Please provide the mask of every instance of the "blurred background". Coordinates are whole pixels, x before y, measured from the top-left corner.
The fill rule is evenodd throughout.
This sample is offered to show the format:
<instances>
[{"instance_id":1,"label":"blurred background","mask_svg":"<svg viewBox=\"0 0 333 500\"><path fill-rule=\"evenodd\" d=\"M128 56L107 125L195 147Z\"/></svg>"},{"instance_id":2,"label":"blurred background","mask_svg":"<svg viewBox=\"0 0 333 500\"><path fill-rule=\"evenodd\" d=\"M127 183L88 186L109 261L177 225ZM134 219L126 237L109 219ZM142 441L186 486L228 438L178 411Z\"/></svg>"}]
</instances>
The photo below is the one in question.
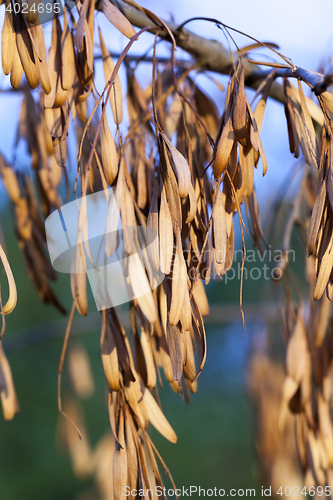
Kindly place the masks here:
<instances>
[{"instance_id":1,"label":"blurred background","mask_svg":"<svg viewBox=\"0 0 333 500\"><path fill-rule=\"evenodd\" d=\"M199 379L198 392L187 405L166 383L160 394L163 411L178 436L178 443L173 445L151 429L153 440L171 472L177 487L196 485L206 488L256 488L257 492L268 479L257 455L266 431L260 425L262 412L268 411L260 403L259 387L265 381L271 395L271 419L277 418L279 393L283 378L282 362L283 351L275 286L263 277L244 283L244 311L248 331L243 330L239 309L239 258L234 265L236 278L227 283L215 281L206 289L212 313L206 322L208 345L207 364ZM14 314L6 318L7 326L4 347L11 365L21 410L11 423L0 418L0 483L1 499L91 500L99 498L93 476L83 462L75 468L75 452L69 448L57 410L57 371L67 320L51 307L43 306L29 280L15 237L12 214L5 195L1 189L1 224L7 251L18 287L18 304ZM291 58L294 64L315 71L324 64L328 69L332 40L332 3L328 0L313 2L283 0L277 5L262 0L229 2L191 0L160 2L144 0L140 3L165 19L181 22L192 16L203 16L216 18L263 41L277 42L283 54ZM85 417L89 449L78 451L96 459L96 450L102 450L101 440L109 430L106 383L100 356L100 318L90 294L90 314L84 321L76 315L74 320L70 348L88 353L90 362L82 361L90 381L80 400ZM267 176L263 181L259 168L255 180L262 213L268 214L264 222L268 224L275 196L284 189L286 177L295 168L296 162L289 152L283 106L269 101L263 132L263 144L268 162ZM0 104L1 108L0 133L0 150L16 168L29 168L29 157L23 148L16 150L14 146L22 93L8 91L8 80L3 75L0 79ZM252 352L263 352L267 349L273 352L278 363L272 386L265 375L265 362L256 364ZM123 39L98 15L108 49L119 52L123 49ZM223 32L213 25L196 20L187 27L204 36L225 42ZM212 96L217 106L222 108L225 96L213 81L198 75L196 83ZM69 308L71 303L69 275L60 275L54 288L62 303ZM294 272L301 277L304 271L305 251L298 235L294 235L292 245L295 250ZM64 400L73 390L73 380L70 376L70 366L67 361L62 384ZM147 34L134 44L133 53L140 54L152 45L152 37ZM77 144L69 144L71 176L76 172L75 160ZM138 73L143 87L150 77L144 65ZM103 88L102 67L96 64L97 81ZM240 47L249 43L245 37L234 35ZM271 452L267 443L263 450L268 461ZM160 56L169 54L168 48L160 46ZM225 77L213 75L220 83L225 84ZM281 228L284 221L283 206L280 219ZM50 27L45 25L45 32L50 34ZM300 278L301 285L306 287L305 281ZM246 264L249 273L252 264ZM274 237L270 241L274 248Z\"/></svg>"}]
</instances>

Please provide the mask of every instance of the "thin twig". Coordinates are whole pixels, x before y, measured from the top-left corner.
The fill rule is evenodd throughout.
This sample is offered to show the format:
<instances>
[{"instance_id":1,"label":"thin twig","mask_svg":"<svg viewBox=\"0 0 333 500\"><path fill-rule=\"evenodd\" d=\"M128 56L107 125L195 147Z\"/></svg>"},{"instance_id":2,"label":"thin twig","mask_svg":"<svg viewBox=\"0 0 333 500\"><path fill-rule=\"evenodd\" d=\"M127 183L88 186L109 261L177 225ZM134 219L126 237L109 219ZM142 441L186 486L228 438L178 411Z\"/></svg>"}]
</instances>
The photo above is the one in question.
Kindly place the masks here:
<instances>
[{"instance_id":1,"label":"thin twig","mask_svg":"<svg viewBox=\"0 0 333 500\"><path fill-rule=\"evenodd\" d=\"M73 420L64 412L62 408L61 393L61 383L62 373L68 342L71 327L75 310L75 302L74 300L69 318L65 335L58 370L58 409L61 415L63 415L68 421L75 429L78 434L79 438L82 439L82 434L77 426Z\"/></svg>"}]
</instances>

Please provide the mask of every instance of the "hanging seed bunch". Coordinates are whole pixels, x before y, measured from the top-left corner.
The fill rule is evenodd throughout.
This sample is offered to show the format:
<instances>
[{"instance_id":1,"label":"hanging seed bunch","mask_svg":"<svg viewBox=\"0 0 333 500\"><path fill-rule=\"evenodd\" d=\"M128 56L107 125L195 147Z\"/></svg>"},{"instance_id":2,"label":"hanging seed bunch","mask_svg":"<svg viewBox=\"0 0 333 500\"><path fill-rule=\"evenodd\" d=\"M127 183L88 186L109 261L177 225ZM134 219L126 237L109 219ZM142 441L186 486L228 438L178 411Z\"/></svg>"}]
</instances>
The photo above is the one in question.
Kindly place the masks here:
<instances>
[{"instance_id":1,"label":"hanging seed bunch","mask_svg":"<svg viewBox=\"0 0 333 500\"><path fill-rule=\"evenodd\" d=\"M186 66L175 59L175 51L178 44L200 59L195 50L184 42L189 32L173 29L156 15L131 1L122 2L125 14L127 5L150 22L137 33L124 14L108 0L101 0L96 7L129 42L115 63L108 48L109 41L95 25L95 1L78 1L75 12L66 8L62 18L53 16L50 48L46 49L42 27L30 12L27 19L6 6L2 37L2 67L14 89L19 88L24 74L26 81L17 132L16 145L23 141L31 158L31 171L19 172L0 156L0 174L13 207L18 241L23 253L29 274L42 300L65 312L49 284L57 276L46 257L45 218L64 204L63 185L80 200L77 238L70 278L73 301L59 369L59 410L80 427L85 428L75 403L68 402L66 414L62 407L60 384L67 342L75 311L85 317L88 313L86 274L88 264L93 262L87 239L89 229L86 196L104 190L109 206L105 220L104 250L107 257L117 251L119 238L123 238L123 258L130 257L126 277L135 297L129 304L130 329L126 332L114 307L101 310L101 357L108 388L108 406L113 439L105 440L112 449L113 493L115 499L121 498L124 485L149 489L152 483L163 485L156 458L161 459L146 430L150 422L167 440L176 443L177 437L160 407L157 386L162 387L162 372L174 391L183 394L187 401L197 390L197 380L206 360L206 340L203 317L210 313L204 287L214 275L222 276L233 266L236 213L241 228L244 264L245 254L243 206L247 215L248 227L254 243L261 251L265 244L254 183L254 170L259 164L265 176L267 164L260 136L268 97L277 87L276 78L284 77L282 92L291 152L297 157L302 153L307 165L305 180L313 210L308 233L308 253L314 257L317 277L313 298L319 299L325 290L331 300L332 246L332 124L330 116L333 99L325 87L325 79L295 67L272 47L273 52L283 58L284 64L272 63L269 72L261 72L256 105L250 104L244 87L250 82L251 62L246 55L247 51L263 45L258 43L237 52L224 71L229 75L223 111L219 113L213 99L196 85L195 78L196 64ZM300 431L312 454L299 452L305 469L320 485L330 471L330 459L319 453L319 429L326 440L330 440L329 391L323 382L328 372L317 369L315 382L323 393L313 392L311 345L328 357L317 366L331 366L325 346L329 341L321 325L320 344L310 342L300 311L296 319L290 314L287 362L288 377L284 388L284 402L296 408L303 418ZM150 85L142 89L129 51L135 41L148 29L155 33ZM8 363L2 352L0 366L3 382L1 396L5 418L13 418L18 406ZM9 283L9 300L1 307L2 317L14 309L16 302L15 282L5 253L0 246L1 258ZM88 445L78 453L69 434L67 441L77 473L92 474L84 459L92 454ZM67 147L72 137L78 142L77 175L73 185L68 174ZM159 34L173 46L170 60L160 62L155 52ZM319 106L304 96L300 79L317 91ZM102 59L105 86L101 88L95 78L97 56ZM145 228L148 244L140 255L138 227ZM166 277L157 287L152 286L150 279L154 271L163 273ZM127 95L118 75L121 66L126 70ZM320 141L316 135L314 120L322 129ZM108 194L111 187L118 210ZM291 83L291 78L299 78L298 88ZM314 315L311 333L320 315ZM99 55L94 48L96 39L99 43ZM110 238L112 232L118 232L118 239Z\"/></svg>"},{"instance_id":2,"label":"hanging seed bunch","mask_svg":"<svg viewBox=\"0 0 333 500\"><path fill-rule=\"evenodd\" d=\"M284 382L279 424L281 431L290 410L295 416L297 449L304 476L305 484L308 489L328 485L332 487L332 463L333 428L330 414L332 387L332 343L331 320L331 303L325 296L310 309L310 317L304 319L304 312L301 308L295 313L289 310L290 316L294 313L294 321L290 330L286 323L285 333L287 340L286 367L287 375ZM311 282L313 293L314 285L314 272Z\"/></svg>"},{"instance_id":3,"label":"hanging seed bunch","mask_svg":"<svg viewBox=\"0 0 333 500\"><path fill-rule=\"evenodd\" d=\"M332 264L330 258L332 248L330 241L332 233L331 222L331 162L332 98L324 86L318 96L318 100L322 113L317 122L321 123L322 127L316 131L310 114L311 104L306 100L299 80L297 89L286 79L284 79L285 111L288 128L290 151L298 158L301 152L305 162L298 188L295 194L282 239L282 249L285 257L279 265L282 273L288 270L288 251L291 247L292 228L297 225L306 242L306 252L307 256L305 272L309 285L309 299L300 296L298 305L293 295L290 277L286 272L284 290L285 297L283 310L284 324L283 334L286 344L286 371L279 420L279 426L282 433L286 421L290 419L290 411L294 416L298 454L307 490L332 486L333 475L332 470L333 428L331 419L333 352L332 348L331 283ZM315 92L319 85L314 82L311 86Z\"/></svg>"},{"instance_id":4,"label":"hanging seed bunch","mask_svg":"<svg viewBox=\"0 0 333 500\"><path fill-rule=\"evenodd\" d=\"M266 344L264 349L253 346L254 351L251 357L247 375L247 383L256 418L255 427L256 443L256 450L260 461L263 483L265 488L271 487L273 491L277 491L282 487L282 491L292 484L294 488L299 487L300 492L303 487L303 477L301 468L298 461L294 416L290 411L286 413L283 429L279 428L279 418L285 375L283 365L273 357L271 350ZM261 338L260 344L269 342ZM268 330L264 335L268 339Z\"/></svg>"}]
</instances>

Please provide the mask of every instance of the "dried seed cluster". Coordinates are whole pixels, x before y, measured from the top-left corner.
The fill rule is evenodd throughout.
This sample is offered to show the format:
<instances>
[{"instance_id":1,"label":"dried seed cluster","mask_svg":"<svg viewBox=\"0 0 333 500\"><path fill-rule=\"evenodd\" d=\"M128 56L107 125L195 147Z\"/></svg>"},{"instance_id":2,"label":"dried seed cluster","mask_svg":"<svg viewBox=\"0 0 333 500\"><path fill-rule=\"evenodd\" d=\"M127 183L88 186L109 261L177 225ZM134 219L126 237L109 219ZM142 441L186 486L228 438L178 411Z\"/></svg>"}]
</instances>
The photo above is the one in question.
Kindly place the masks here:
<instances>
[{"instance_id":1,"label":"dried seed cluster","mask_svg":"<svg viewBox=\"0 0 333 500\"><path fill-rule=\"evenodd\" d=\"M256 106L252 109L245 92L246 76L246 50L240 52L228 82L224 108L221 118L211 97L198 87L190 74L195 69L178 68L174 56L162 65L156 58L156 42L159 32L166 29L175 49L176 39L165 23L149 11L128 0L132 6L144 12L159 27L155 39L151 83L145 90L140 87L133 65L125 57L133 43L148 27L137 32L117 7L106 0L102 0L102 13L130 41L115 65L99 27L98 32L105 79L105 88L100 95L96 89L94 44L95 22L95 1L85 0L77 2L78 16L66 10L62 19L53 18L51 44L47 54L42 28L30 14L27 19L6 10L2 34L2 68L14 88L18 88L24 74L30 89L40 87L38 93L25 89L17 132L17 143L25 141L30 155L33 174L15 170L0 156L0 174L13 206L19 243L31 278L42 300L53 304L64 312L49 283L57 277L46 257L45 218L62 205L61 186L65 181L68 193L72 190L67 170L67 144L69 132L75 129L78 145L78 169L73 193L81 198L77 241L71 276L73 306L59 370L61 374L70 326L75 308L83 317L88 314L86 275L87 259L92 260L86 238L88 227L86 195L112 187L119 210L110 202L105 224L105 252L108 257L117 250L118 241L108 235L122 225L123 257L131 256L127 278L137 298L129 303L130 335L126 333L114 307L101 313L101 356L108 387L108 406L114 442L109 437L101 445L103 458L112 447L114 499L122 498L122 486L150 488L150 484L163 485L156 461L157 451L146 432L149 421L167 440L176 443L177 437L160 408L157 385L162 386L161 370L175 392L182 392L187 400L197 389L197 379L206 361L206 341L203 317L210 312L203 284L209 284L213 269L220 277L232 266L234 251L234 215L238 212L242 235L244 225L241 208L244 203L253 242L261 250L265 243L254 184L254 169L261 159L264 176L267 164L260 136L267 100L276 78L281 75L275 66L258 88ZM324 298L312 310L308 332L300 312L288 322L287 370L281 419L281 425L287 405L301 417L297 420L299 453L308 481L320 484L328 480L333 459L332 424L329 416L331 355L330 334L325 334L328 323L330 302ZM284 78L285 111L291 151L297 158L301 151L308 168L308 198L312 214L308 232L307 250L316 262L315 299L320 299L326 289L328 298L332 300L332 233L332 123L333 99L327 91L319 95L318 100L324 117L321 138L318 139L300 81L297 89L288 79ZM0 345L1 396L5 418L12 419L18 407L9 365ZM0 255L9 283L9 299L1 308L3 317L14 309L16 302L16 286L6 255L0 245ZM78 452L69 433L66 439L73 458L74 469L83 474L92 472L84 460L91 453L82 444ZM158 235L139 258L138 235L128 230L137 226L144 227ZM156 288L151 288L149 280L152 269L163 272L167 278ZM70 401L66 415L84 429L78 408ZM125 100L118 73L121 63L126 67L127 95ZM82 392L73 366L70 370L77 395ZM105 112L110 102L113 120L111 128ZM26 30L14 29L23 22L28 24ZM129 129L122 134L126 115ZM73 365L85 363L81 355ZM97 483L102 474L96 465ZM312 194L319 185L316 197Z\"/></svg>"}]
</instances>

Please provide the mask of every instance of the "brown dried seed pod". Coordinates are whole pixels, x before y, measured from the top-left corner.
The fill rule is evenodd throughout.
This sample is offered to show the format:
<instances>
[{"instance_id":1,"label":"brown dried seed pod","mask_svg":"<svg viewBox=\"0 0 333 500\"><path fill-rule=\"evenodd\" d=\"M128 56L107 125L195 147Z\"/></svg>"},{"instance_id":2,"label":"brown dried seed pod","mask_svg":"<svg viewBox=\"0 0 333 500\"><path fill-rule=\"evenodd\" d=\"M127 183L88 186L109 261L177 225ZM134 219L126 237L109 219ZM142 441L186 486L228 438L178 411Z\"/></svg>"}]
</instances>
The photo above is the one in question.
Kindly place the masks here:
<instances>
[{"instance_id":1,"label":"brown dried seed pod","mask_svg":"<svg viewBox=\"0 0 333 500\"><path fill-rule=\"evenodd\" d=\"M219 179L223 173L228 163L229 158L235 142L235 136L233 128L232 121L231 117L229 116L222 130L222 133L217 147L215 159L213 168L214 178Z\"/></svg>"},{"instance_id":2,"label":"brown dried seed pod","mask_svg":"<svg viewBox=\"0 0 333 500\"><path fill-rule=\"evenodd\" d=\"M69 28L66 9L65 7L63 17L64 21L64 25L63 30L61 37L61 61L62 65L61 76L61 82L63 90L67 90L71 89L74 83L75 75L75 55L73 41L71 33Z\"/></svg>"},{"instance_id":3,"label":"brown dried seed pod","mask_svg":"<svg viewBox=\"0 0 333 500\"><path fill-rule=\"evenodd\" d=\"M86 316L88 313L87 290L86 289L86 263L85 250L82 242L78 241L76 248L74 252L71 270L71 285L72 295L77 309L82 316Z\"/></svg>"},{"instance_id":4,"label":"brown dried seed pod","mask_svg":"<svg viewBox=\"0 0 333 500\"><path fill-rule=\"evenodd\" d=\"M169 321L170 325L177 325L180 319L182 313L183 305L185 297L185 293L188 287L187 282L187 278L188 280L186 265L183 254L182 249L180 237L177 237L176 249L173 261L172 275L171 292L171 302L169 314Z\"/></svg>"},{"instance_id":5,"label":"brown dried seed pod","mask_svg":"<svg viewBox=\"0 0 333 500\"><path fill-rule=\"evenodd\" d=\"M107 120L106 112L103 117L101 139L101 151L102 163L105 175L108 183L112 185L118 174L118 169L119 159L114 140L110 131Z\"/></svg>"},{"instance_id":6,"label":"brown dried seed pod","mask_svg":"<svg viewBox=\"0 0 333 500\"><path fill-rule=\"evenodd\" d=\"M28 10L26 14L24 14L28 23L32 24L36 23L39 17L39 10L40 0L27 0Z\"/></svg>"},{"instance_id":7,"label":"brown dried seed pod","mask_svg":"<svg viewBox=\"0 0 333 500\"><path fill-rule=\"evenodd\" d=\"M172 219L167 201L164 183L161 194L161 199L159 215L159 232L160 254L160 265L161 271L167 275L169 275L171 270L171 266L173 253L174 249L174 236L173 232Z\"/></svg>"},{"instance_id":8,"label":"brown dried seed pod","mask_svg":"<svg viewBox=\"0 0 333 500\"><path fill-rule=\"evenodd\" d=\"M116 123L120 124L123 119L123 108L122 101L123 101L121 85L120 80L117 73L114 84L114 88L111 89L110 96L110 102L114 119ZM100 28L99 29L99 33L103 62L103 66L105 82L107 82L110 80L114 67L113 61L110 53L106 47Z\"/></svg>"},{"instance_id":9,"label":"brown dried seed pod","mask_svg":"<svg viewBox=\"0 0 333 500\"><path fill-rule=\"evenodd\" d=\"M172 160L172 165L176 174L179 192L179 197L186 197L189 193L192 182L191 179L191 172L188 164L186 160L182 154L176 149L166 136L165 134L161 134L161 136L171 154Z\"/></svg>"},{"instance_id":10,"label":"brown dried seed pod","mask_svg":"<svg viewBox=\"0 0 333 500\"><path fill-rule=\"evenodd\" d=\"M120 11L119 9L106 0L102 0L102 8L103 12L106 17L122 34L128 38L132 38L135 34L135 31L133 27L124 15Z\"/></svg>"},{"instance_id":11,"label":"brown dried seed pod","mask_svg":"<svg viewBox=\"0 0 333 500\"><path fill-rule=\"evenodd\" d=\"M322 222L322 217L326 200L326 179L324 178L319 189L312 212L309 226L307 236L307 241L306 248L308 255L315 255L316 249L316 245L319 228Z\"/></svg>"},{"instance_id":12,"label":"brown dried seed pod","mask_svg":"<svg viewBox=\"0 0 333 500\"><path fill-rule=\"evenodd\" d=\"M158 208L159 186L159 179L158 176L155 180L153 193L152 200L147 220L147 245L148 255L150 262L154 268L157 272L160 268L160 249L158 233L159 233L159 213Z\"/></svg>"},{"instance_id":13,"label":"brown dried seed pod","mask_svg":"<svg viewBox=\"0 0 333 500\"><path fill-rule=\"evenodd\" d=\"M247 144L247 122L248 122L246 101L245 88L245 78L244 76L245 72L244 65L242 64L239 77L236 93L234 98L234 102L232 116L232 121L234 132L239 143L245 147Z\"/></svg>"},{"instance_id":14,"label":"brown dried seed pod","mask_svg":"<svg viewBox=\"0 0 333 500\"><path fill-rule=\"evenodd\" d=\"M104 310L103 314L103 318L101 336L101 354L104 372L111 391L115 391L119 390L120 379L117 348L116 343L114 338L114 334L108 320L107 316Z\"/></svg>"},{"instance_id":15,"label":"brown dried seed pod","mask_svg":"<svg viewBox=\"0 0 333 500\"><path fill-rule=\"evenodd\" d=\"M16 33L16 42L18 51L27 81L30 87L34 89L38 86L38 80L37 67L35 61L32 44L29 36L27 30L24 30Z\"/></svg>"},{"instance_id":16,"label":"brown dried seed pod","mask_svg":"<svg viewBox=\"0 0 333 500\"><path fill-rule=\"evenodd\" d=\"M180 319L180 322L182 326L182 331L185 332L189 330L190 330L192 323L192 311L190 299L188 290L186 290L184 296L183 308Z\"/></svg>"},{"instance_id":17,"label":"brown dried seed pod","mask_svg":"<svg viewBox=\"0 0 333 500\"><path fill-rule=\"evenodd\" d=\"M23 75L24 72L23 67L17 46L16 42L12 44L12 49L14 53L12 67L10 77L11 86L16 90L19 86L21 82Z\"/></svg>"},{"instance_id":18,"label":"brown dried seed pod","mask_svg":"<svg viewBox=\"0 0 333 500\"><path fill-rule=\"evenodd\" d=\"M216 201L214 205L212 213L213 225L214 238L215 254L215 259L216 263L221 264L225 263L226 257L227 233L226 220L225 209L221 192L217 187L218 191Z\"/></svg>"},{"instance_id":19,"label":"brown dried seed pod","mask_svg":"<svg viewBox=\"0 0 333 500\"><path fill-rule=\"evenodd\" d=\"M148 320L152 325L157 319L157 312L155 303L148 278L144 267L140 257L138 253L130 256L128 267L129 274L129 278L135 298L136 298L142 311Z\"/></svg>"},{"instance_id":20,"label":"brown dried seed pod","mask_svg":"<svg viewBox=\"0 0 333 500\"><path fill-rule=\"evenodd\" d=\"M168 321L167 328L167 341L171 362L173 374L173 379L178 382L181 378L183 373L183 367L185 363L186 359L186 352L185 333L180 331L179 325L171 325Z\"/></svg>"},{"instance_id":21,"label":"brown dried seed pod","mask_svg":"<svg viewBox=\"0 0 333 500\"><path fill-rule=\"evenodd\" d=\"M121 405L119 408L118 425L117 424L118 432L118 441L116 444L113 460L113 467L114 489L113 491L115 500L120 500L123 496L124 488L128 483L128 476L127 453L125 439L124 412L124 409Z\"/></svg>"},{"instance_id":22,"label":"brown dried seed pod","mask_svg":"<svg viewBox=\"0 0 333 500\"><path fill-rule=\"evenodd\" d=\"M140 340L144 357L147 374L147 384L146 384L148 388L152 388L156 386L157 379L156 376L156 372L153 354L151 338L145 330L141 328L141 336Z\"/></svg>"},{"instance_id":23,"label":"brown dried seed pod","mask_svg":"<svg viewBox=\"0 0 333 500\"><path fill-rule=\"evenodd\" d=\"M30 32L34 40L33 50L35 62L36 63L38 80L41 87L45 94L49 94L51 91L51 85L48 72L47 59L45 43L44 35L42 25L38 24L30 28Z\"/></svg>"},{"instance_id":24,"label":"brown dried seed pod","mask_svg":"<svg viewBox=\"0 0 333 500\"><path fill-rule=\"evenodd\" d=\"M4 22L3 24L1 38L1 48L2 68L5 75L7 75L11 72L16 51L16 35L12 27L12 13L6 10L5 11ZM10 4L6 0L6 8Z\"/></svg>"},{"instance_id":25,"label":"brown dried seed pod","mask_svg":"<svg viewBox=\"0 0 333 500\"><path fill-rule=\"evenodd\" d=\"M174 431L170 425L156 401L148 389L143 389L143 402L147 412L148 418L150 422L158 431L162 435L168 440L173 443L177 443L177 437Z\"/></svg>"}]
</instances>

